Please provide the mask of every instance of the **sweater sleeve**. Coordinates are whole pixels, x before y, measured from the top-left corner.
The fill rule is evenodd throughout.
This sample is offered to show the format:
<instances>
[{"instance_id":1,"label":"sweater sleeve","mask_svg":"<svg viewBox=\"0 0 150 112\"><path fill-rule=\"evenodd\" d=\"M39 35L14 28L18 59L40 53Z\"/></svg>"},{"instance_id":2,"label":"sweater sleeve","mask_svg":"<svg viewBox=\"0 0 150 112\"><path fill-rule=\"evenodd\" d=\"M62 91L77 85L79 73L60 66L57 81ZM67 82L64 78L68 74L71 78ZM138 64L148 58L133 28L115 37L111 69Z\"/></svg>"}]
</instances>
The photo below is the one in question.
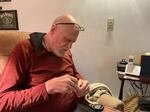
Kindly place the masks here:
<instances>
[{"instance_id":1,"label":"sweater sleeve","mask_svg":"<svg viewBox=\"0 0 150 112\"><path fill-rule=\"evenodd\" d=\"M27 75L29 75L31 52L31 46L29 41L23 41L19 43L18 43L11 54L9 58L5 68L2 74L2 76L0 82L0 112L12 112L28 108L32 106L40 103L48 99L49 97L47 91L46 93L45 83L40 84L36 86L26 89L20 89L21 86L24 85Z\"/></svg>"}]
</instances>

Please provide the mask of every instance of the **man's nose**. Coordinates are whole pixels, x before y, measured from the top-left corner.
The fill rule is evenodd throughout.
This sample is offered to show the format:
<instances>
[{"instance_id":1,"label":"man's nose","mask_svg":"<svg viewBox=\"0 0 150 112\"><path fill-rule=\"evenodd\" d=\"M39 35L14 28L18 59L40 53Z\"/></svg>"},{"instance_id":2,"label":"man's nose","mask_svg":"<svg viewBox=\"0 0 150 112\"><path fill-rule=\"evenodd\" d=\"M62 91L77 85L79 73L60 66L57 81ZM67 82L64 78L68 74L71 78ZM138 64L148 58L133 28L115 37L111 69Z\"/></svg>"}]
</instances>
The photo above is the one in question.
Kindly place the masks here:
<instances>
[{"instance_id":1,"label":"man's nose","mask_svg":"<svg viewBox=\"0 0 150 112\"><path fill-rule=\"evenodd\" d=\"M70 49L72 48L72 43L71 42L67 44L67 48Z\"/></svg>"}]
</instances>

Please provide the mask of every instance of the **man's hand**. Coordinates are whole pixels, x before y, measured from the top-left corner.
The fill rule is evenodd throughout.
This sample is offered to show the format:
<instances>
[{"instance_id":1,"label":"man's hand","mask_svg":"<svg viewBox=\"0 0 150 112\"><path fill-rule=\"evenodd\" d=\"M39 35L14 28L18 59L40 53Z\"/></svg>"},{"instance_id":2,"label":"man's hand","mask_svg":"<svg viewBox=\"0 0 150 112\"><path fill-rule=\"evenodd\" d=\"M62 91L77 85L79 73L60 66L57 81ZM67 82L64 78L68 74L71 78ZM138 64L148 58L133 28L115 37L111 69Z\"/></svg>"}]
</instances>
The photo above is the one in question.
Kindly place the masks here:
<instances>
[{"instance_id":1,"label":"man's hand","mask_svg":"<svg viewBox=\"0 0 150 112\"><path fill-rule=\"evenodd\" d=\"M78 85L79 89L77 93L78 98L79 97L82 97L86 95L89 91L89 85L87 80L85 80L79 79L78 81Z\"/></svg>"},{"instance_id":2,"label":"man's hand","mask_svg":"<svg viewBox=\"0 0 150 112\"><path fill-rule=\"evenodd\" d=\"M78 85L78 80L76 78L69 75L63 75L65 76L56 77L47 81L48 82L45 82L46 89L49 95L50 94L60 93L62 94L74 92L75 92L77 95L79 90L80 92ZM84 88L86 87L82 87L82 86L79 88Z\"/></svg>"}]
</instances>

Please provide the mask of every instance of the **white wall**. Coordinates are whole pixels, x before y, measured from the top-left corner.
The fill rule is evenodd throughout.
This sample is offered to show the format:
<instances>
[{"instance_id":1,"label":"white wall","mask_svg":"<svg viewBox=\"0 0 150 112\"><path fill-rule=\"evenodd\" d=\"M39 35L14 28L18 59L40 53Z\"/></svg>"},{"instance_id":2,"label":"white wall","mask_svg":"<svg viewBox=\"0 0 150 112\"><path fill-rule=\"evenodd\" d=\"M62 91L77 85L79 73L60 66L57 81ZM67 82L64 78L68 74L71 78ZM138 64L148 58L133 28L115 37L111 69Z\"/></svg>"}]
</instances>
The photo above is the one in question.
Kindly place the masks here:
<instances>
[{"instance_id":1,"label":"white wall","mask_svg":"<svg viewBox=\"0 0 150 112\"><path fill-rule=\"evenodd\" d=\"M74 60L78 70L81 73L91 82L101 82L107 84L112 90L115 96L117 96L119 92L120 82L118 79L116 72L116 63L123 58L128 58L129 55L135 55L137 59L142 53L149 51L150 39L150 12L149 14L150 6L150 0L12 0L12 2L2 3L1 1L0 5L5 9L17 9L18 13L19 22L19 26L21 31L38 31L47 32L54 18L60 15L65 13L69 13L73 15L77 19L81 25L85 26L86 28L85 32L81 32L78 41L74 46L72 50L74 55ZM107 32L106 21L109 16L114 16L115 20L114 32Z\"/></svg>"}]
</instances>

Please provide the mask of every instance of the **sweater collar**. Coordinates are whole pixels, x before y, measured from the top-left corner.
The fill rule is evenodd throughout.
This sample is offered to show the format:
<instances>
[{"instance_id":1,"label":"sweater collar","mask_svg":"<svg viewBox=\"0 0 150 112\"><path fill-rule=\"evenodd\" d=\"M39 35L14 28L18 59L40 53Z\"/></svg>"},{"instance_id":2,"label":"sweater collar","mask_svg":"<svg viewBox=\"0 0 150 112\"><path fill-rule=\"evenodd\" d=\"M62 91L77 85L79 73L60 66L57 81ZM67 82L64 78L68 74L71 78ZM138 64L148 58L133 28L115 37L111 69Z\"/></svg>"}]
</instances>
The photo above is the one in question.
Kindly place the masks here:
<instances>
[{"instance_id":1,"label":"sweater collar","mask_svg":"<svg viewBox=\"0 0 150 112\"><path fill-rule=\"evenodd\" d=\"M41 50L45 48L43 47L42 42L43 38L46 34L47 33L34 32L35 33L31 33L30 36L30 40L33 47L33 49L37 51L37 50Z\"/></svg>"}]
</instances>

